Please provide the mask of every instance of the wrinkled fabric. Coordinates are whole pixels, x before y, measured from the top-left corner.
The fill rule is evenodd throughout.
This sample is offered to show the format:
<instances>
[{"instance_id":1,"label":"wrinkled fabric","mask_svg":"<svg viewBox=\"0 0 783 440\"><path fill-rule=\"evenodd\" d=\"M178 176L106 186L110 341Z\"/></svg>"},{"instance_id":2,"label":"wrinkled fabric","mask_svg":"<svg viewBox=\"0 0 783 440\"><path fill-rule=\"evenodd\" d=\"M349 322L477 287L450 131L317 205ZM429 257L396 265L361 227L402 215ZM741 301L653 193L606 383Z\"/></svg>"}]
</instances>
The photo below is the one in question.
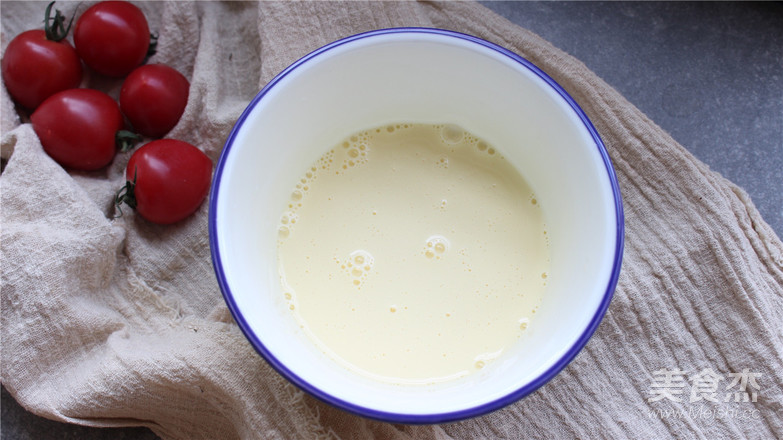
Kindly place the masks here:
<instances>
[{"instance_id":1,"label":"wrinkled fabric","mask_svg":"<svg viewBox=\"0 0 783 440\"><path fill-rule=\"evenodd\" d=\"M338 38L373 29L401 26L437 27L472 34L506 47L531 61L555 79L578 102L599 131L616 169L625 207L626 245L622 271L612 305L593 338L571 364L537 392L503 409L469 420L443 425L409 426L370 421L334 408L303 393L272 370L245 340L224 304L210 262L206 202L191 218L171 226L155 226L129 212L114 219L113 195L124 184L123 172L131 153L120 153L108 168L95 172L67 172L45 154L25 114L16 110L4 88L0 91L3 171L0 177L2 340L2 383L20 404L34 413L55 420L99 427L147 426L164 439L338 438L417 439L478 438L783 438L783 245L741 189L708 168L579 61L475 2L419 3L138 2L159 38L158 52L149 61L169 64L192 81L185 114L169 136L195 144L216 162L231 127L250 100L275 75L303 55ZM2 49L18 32L39 26L45 3L2 2ZM121 82L86 72L82 86L98 88L117 97ZM722 379L711 389L698 380L707 369ZM84 11L91 3L56 3L65 12ZM746 385L739 394L743 371Z\"/></svg>"}]
</instances>

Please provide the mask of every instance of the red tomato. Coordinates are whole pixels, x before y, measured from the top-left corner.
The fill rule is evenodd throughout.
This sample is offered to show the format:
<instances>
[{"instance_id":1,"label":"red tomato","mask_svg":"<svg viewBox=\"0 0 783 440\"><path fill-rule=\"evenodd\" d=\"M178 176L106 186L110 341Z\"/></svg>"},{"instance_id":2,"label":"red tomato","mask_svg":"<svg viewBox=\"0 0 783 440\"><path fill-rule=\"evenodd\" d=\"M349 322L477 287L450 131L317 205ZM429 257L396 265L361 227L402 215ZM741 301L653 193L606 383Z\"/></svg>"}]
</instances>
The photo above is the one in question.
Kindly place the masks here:
<instances>
[{"instance_id":1,"label":"red tomato","mask_svg":"<svg viewBox=\"0 0 783 440\"><path fill-rule=\"evenodd\" d=\"M77 53L87 65L100 74L116 77L121 77L126 75L143 62L148 52L150 41L150 33L147 21L142 11L131 3L119 1L104 1L96 4L91 7L80 16L75 25L73 38Z\"/></svg>"},{"instance_id":2,"label":"red tomato","mask_svg":"<svg viewBox=\"0 0 783 440\"><path fill-rule=\"evenodd\" d=\"M182 220L194 212L207 196L211 184L212 161L201 151L193 145L179 140L164 139L153 141L141 147L131 156L126 169L127 184L118 194L116 201L118 205L124 202L130 205L144 218L157 224L170 224Z\"/></svg>"},{"instance_id":3,"label":"red tomato","mask_svg":"<svg viewBox=\"0 0 783 440\"><path fill-rule=\"evenodd\" d=\"M53 159L65 167L81 170L94 170L102 168L111 162L116 152L115 138L117 131L123 129L124 121L117 103L105 93L90 89L70 89L58 93L45 100L31 116L32 125L39 138L44 149Z\"/></svg>"},{"instance_id":4,"label":"red tomato","mask_svg":"<svg viewBox=\"0 0 783 440\"><path fill-rule=\"evenodd\" d=\"M189 89L189 82L184 76L171 67L161 64L139 66L127 77L122 86L119 100L121 109L130 122L136 132L147 136L157 138L164 136L176 125L184 111L188 99Z\"/></svg>"},{"instance_id":5,"label":"red tomato","mask_svg":"<svg viewBox=\"0 0 783 440\"><path fill-rule=\"evenodd\" d=\"M2 62L2 76L6 87L11 97L23 107L31 110L35 108L48 97L60 91L76 87L80 84L82 76L82 67L78 55L72 46L66 40L56 41L48 39L45 30L29 30L18 35L7 46Z\"/></svg>"}]
</instances>

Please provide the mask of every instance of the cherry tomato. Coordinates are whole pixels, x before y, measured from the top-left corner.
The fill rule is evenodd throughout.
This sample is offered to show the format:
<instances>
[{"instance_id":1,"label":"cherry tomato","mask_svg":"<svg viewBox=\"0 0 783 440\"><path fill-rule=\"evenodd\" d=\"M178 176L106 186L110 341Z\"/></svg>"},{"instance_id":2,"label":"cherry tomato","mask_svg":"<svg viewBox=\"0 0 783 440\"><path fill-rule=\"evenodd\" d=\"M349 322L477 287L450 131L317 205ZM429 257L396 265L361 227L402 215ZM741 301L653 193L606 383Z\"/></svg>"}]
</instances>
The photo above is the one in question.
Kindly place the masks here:
<instances>
[{"instance_id":1,"label":"cherry tomato","mask_svg":"<svg viewBox=\"0 0 783 440\"><path fill-rule=\"evenodd\" d=\"M130 122L136 132L147 136L157 138L164 136L176 125L184 111L187 103L189 91L189 81L180 73L171 67L161 64L139 66L127 77L122 86L119 99L121 109Z\"/></svg>"},{"instance_id":2,"label":"cherry tomato","mask_svg":"<svg viewBox=\"0 0 783 440\"><path fill-rule=\"evenodd\" d=\"M63 23L65 19L58 10L53 19L50 15L53 2L46 8L45 30L29 30L18 35L8 45L1 63L2 76L6 87L11 97L23 107L32 110L47 98L57 92L76 87L80 84L82 76L81 62L74 48L64 39L70 26L66 28Z\"/></svg>"},{"instance_id":3,"label":"cherry tomato","mask_svg":"<svg viewBox=\"0 0 783 440\"><path fill-rule=\"evenodd\" d=\"M43 102L31 116L32 125L45 151L56 161L65 167L80 170L94 170L102 168L112 161L116 151L116 133L123 128L124 121L118 105L111 97L100 91L89 89L71 89L54 94Z\"/></svg>"},{"instance_id":4,"label":"cherry tomato","mask_svg":"<svg viewBox=\"0 0 783 440\"><path fill-rule=\"evenodd\" d=\"M76 50L81 58L87 65L100 74L115 77L121 77L126 75L143 62L148 52L150 41L150 33L147 21L142 11L133 4L122 1L102 1L89 8L80 16L75 25L73 38Z\"/></svg>"},{"instance_id":5,"label":"cherry tomato","mask_svg":"<svg viewBox=\"0 0 783 440\"><path fill-rule=\"evenodd\" d=\"M157 224L171 224L186 218L196 210L207 196L211 182L212 162L203 152L193 145L183 141L172 139L162 139L153 141L141 147L131 156L126 169L127 184L118 194L116 200L118 206L124 202L133 208L144 218Z\"/></svg>"}]
</instances>

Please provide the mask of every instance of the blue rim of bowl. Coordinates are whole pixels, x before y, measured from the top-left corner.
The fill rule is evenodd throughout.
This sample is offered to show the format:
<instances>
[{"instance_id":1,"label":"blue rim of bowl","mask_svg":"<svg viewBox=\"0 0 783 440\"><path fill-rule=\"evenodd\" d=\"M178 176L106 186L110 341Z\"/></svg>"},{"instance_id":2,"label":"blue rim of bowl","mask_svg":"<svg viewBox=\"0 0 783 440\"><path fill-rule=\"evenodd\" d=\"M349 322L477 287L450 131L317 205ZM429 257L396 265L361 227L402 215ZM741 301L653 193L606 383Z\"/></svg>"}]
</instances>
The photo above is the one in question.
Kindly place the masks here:
<instances>
[{"instance_id":1,"label":"blue rim of bowl","mask_svg":"<svg viewBox=\"0 0 783 440\"><path fill-rule=\"evenodd\" d=\"M210 195L209 210L209 239L214 270L225 301L237 324L256 351L281 375L304 391L329 404L360 416L393 423L416 424L430 424L452 422L480 416L504 407L519 400L535 391L554 377L571 362L586 344L602 320L610 304L620 274L624 242L624 216L620 190L609 155L596 129L576 102L564 89L549 76L529 61L505 48L477 37L462 33L434 28L401 27L376 30L353 35L330 43L302 57L273 78L251 101L238 119L228 137L216 166ZM217 238L217 223L216 214L221 178L224 166L236 136L249 114L270 90L289 73L310 60L332 49L357 40L389 34L431 34L469 41L509 57L541 78L565 100L580 119L591 136L602 159L610 182L615 203L615 212L617 225L615 254L612 272L607 284L603 298L591 321L570 349L551 367L526 385L495 400L470 408L450 412L427 414L409 414L388 412L360 406L328 394L310 384L295 374L279 361L264 345L245 320L234 299L223 270Z\"/></svg>"}]
</instances>

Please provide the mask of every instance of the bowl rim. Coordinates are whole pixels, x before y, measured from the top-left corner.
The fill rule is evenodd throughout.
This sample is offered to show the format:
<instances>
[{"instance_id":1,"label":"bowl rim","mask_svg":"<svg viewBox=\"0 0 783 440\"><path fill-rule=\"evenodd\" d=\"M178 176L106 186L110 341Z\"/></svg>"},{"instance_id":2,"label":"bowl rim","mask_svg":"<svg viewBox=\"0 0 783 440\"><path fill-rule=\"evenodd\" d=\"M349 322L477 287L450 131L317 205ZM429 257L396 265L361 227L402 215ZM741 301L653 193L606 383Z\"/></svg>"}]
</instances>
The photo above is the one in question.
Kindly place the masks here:
<instances>
[{"instance_id":1,"label":"bowl rim","mask_svg":"<svg viewBox=\"0 0 783 440\"><path fill-rule=\"evenodd\" d=\"M569 364L584 347L604 317L614 294L621 268L624 244L624 215L620 189L612 163L605 146L596 129L578 104L557 82L527 59L501 46L478 37L454 31L436 28L414 27L394 27L374 30L356 34L334 41L319 48L302 57L278 74L262 88L250 102L235 123L225 143L215 168L209 201L208 225L209 241L213 266L222 295L231 314L244 335L258 353L278 373L304 391L320 400L351 413L372 419L388 422L410 424L430 424L452 422L480 416L504 407L534 392L554 377ZM617 227L613 266L602 299L591 320L572 346L549 368L533 380L513 391L492 401L457 411L422 414L411 414L383 411L358 405L326 393L292 372L273 355L249 326L235 300L225 275L217 239L217 209L221 178L226 161L236 137L248 115L272 88L291 72L316 57L342 45L358 40L393 34L428 34L459 39L474 43L508 57L536 75L552 88L566 102L579 118L591 136L601 157L610 183L614 201L614 210Z\"/></svg>"}]
</instances>

